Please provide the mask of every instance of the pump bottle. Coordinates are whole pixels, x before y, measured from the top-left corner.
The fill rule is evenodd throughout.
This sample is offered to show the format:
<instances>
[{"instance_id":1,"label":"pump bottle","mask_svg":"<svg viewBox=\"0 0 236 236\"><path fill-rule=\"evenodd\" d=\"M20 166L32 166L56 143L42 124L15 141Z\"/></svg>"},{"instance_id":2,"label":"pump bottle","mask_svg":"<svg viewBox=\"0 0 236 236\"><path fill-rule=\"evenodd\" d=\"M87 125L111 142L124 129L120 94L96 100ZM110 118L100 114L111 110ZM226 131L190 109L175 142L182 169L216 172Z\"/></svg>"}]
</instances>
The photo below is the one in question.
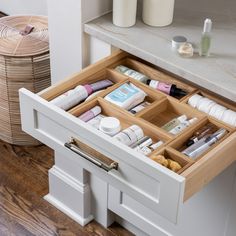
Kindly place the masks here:
<instances>
[{"instance_id":1,"label":"pump bottle","mask_svg":"<svg viewBox=\"0 0 236 236\"><path fill-rule=\"evenodd\" d=\"M208 57L210 54L211 38L211 33L212 23L211 19L209 19L207 18L204 23L203 31L202 33L200 47L199 55L201 56Z\"/></svg>"}]
</instances>

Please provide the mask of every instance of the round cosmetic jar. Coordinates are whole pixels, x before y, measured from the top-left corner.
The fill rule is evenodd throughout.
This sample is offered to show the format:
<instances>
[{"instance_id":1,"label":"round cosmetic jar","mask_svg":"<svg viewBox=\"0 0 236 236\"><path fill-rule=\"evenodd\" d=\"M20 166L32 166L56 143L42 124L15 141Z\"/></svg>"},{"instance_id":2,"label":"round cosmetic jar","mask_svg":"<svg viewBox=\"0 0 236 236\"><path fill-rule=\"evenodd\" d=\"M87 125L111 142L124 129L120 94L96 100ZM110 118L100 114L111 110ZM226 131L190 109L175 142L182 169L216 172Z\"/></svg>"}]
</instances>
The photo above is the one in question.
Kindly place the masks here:
<instances>
[{"instance_id":1,"label":"round cosmetic jar","mask_svg":"<svg viewBox=\"0 0 236 236\"><path fill-rule=\"evenodd\" d=\"M194 49L192 44L187 42L186 42L182 44L181 44L179 48L178 47L178 52L180 56L188 58L188 57L192 57L194 53Z\"/></svg>"},{"instance_id":2,"label":"round cosmetic jar","mask_svg":"<svg viewBox=\"0 0 236 236\"><path fill-rule=\"evenodd\" d=\"M183 36L174 36L172 39L172 49L176 51L178 50L181 45L183 45L186 41L187 43L187 38Z\"/></svg>"},{"instance_id":3,"label":"round cosmetic jar","mask_svg":"<svg viewBox=\"0 0 236 236\"><path fill-rule=\"evenodd\" d=\"M120 132L121 128L120 122L117 118L113 117L106 117L102 119L99 126L99 130L106 134L110 136L113 136Z\"/></svg>"}]
</instances>

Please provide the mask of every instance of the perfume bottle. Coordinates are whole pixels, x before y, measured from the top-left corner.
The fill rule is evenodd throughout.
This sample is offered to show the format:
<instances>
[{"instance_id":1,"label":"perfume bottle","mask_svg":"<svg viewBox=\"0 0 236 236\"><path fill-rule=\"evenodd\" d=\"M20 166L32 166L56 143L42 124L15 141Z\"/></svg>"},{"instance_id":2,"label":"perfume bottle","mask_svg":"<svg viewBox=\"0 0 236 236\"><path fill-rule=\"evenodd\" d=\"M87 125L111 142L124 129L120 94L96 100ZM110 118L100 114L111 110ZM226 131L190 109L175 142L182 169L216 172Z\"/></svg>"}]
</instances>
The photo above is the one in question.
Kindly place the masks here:
<instances>
[{"instance_id":1,"label":"perfume bottle","mask_svg":"<svg viewBox=\"0 0 236 236\"><path fill-rule=\"evenodd\" d=\"M210 55L211 36L211 33L212 23L211 19L209 19L207 18L204 23L203 31L202 33L200 47L199 55L201 56L205 56L206 57Z\"/></svg>"}]
</instances>

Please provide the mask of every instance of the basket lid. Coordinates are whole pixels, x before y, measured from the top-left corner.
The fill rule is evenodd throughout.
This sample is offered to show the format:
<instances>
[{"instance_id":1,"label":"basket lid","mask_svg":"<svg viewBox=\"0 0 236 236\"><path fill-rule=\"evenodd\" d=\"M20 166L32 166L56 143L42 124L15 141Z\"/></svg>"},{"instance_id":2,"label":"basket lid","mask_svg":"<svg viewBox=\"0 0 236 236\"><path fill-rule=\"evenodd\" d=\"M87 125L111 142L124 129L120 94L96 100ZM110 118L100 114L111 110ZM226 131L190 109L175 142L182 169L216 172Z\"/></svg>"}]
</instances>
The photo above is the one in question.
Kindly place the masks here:
<instances>
[{"instance_id":1,"label":"basket lid","mask_svg":"<svg viewBox=\"0 0 236 236\"><path fill-rule=\"evenodd\" d=\"M17 57L21 57L32 56L44 53L49 51L48 25L46 16L8 16L0 19L0 54L6 56Z\"/></svg>"}]
</instances>

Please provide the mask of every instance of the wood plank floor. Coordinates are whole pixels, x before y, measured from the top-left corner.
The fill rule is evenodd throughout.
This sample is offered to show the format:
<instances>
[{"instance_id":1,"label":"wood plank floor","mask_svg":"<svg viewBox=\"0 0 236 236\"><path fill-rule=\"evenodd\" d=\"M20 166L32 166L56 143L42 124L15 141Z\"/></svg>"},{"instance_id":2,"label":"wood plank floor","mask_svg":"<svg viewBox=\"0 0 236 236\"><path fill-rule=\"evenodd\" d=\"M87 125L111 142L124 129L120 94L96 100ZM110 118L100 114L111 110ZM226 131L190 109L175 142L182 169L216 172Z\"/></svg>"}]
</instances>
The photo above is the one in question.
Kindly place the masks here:
<instances>
[{"instance_id":1,"label":"wood plank floor","mask_svg":"<svg viewBox=\"0 0 236 236\"><path fill-rule=\"evenodd\" d=\"M52 166L54 161L52 150L45 146L33 147L21 147L10 145L0 141L0 236L30 236L34 235L39 236L58 236L56 235L65 236L114 236L119 235L130 236L131 234L116 223L112 225L109 229L106 229L94 221L84 227L82 227L45 201L42 197L48 193L48 181L47 172Z\"/></svg>"}]
</instances>

